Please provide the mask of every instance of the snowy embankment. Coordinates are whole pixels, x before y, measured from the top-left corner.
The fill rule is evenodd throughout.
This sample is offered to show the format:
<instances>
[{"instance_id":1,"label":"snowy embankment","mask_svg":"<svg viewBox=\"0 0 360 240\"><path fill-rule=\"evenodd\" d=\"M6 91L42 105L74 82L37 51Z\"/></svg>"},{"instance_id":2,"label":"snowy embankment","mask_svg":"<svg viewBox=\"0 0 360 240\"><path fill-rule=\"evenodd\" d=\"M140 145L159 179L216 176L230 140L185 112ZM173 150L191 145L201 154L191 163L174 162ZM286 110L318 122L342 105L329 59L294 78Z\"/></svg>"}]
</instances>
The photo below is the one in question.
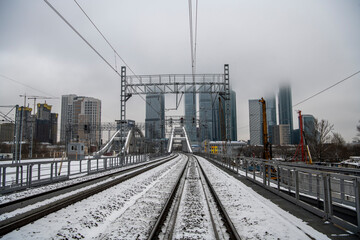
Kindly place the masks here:
<instances>
[{"instance_id":1,"label":"snowy embankment","mask_svg":"<svg viewBox=\"0 0 360 240\"><path fill-rule=\"evenodd\" d=\"M327 236L315 230L305 222L280 208L269 200L261 196L241 182L213 165L202 157L198 157L203 168L231 219L239 234L244 239L297 239L301 240L306 239L328 239Z\"/></svg>"},{"instance_id":2,"label":"snowy embankment","mask_svg":"<svg viewBox=\"0 0 360 240\"><path fill-rule=\"evenodd\" d=\"M176 176L180 174L182 167L185 163L185 156L182 155L158 167L93 196L49 215L36 221L32 224L23 227L4 236L5 239L93 239L103 238L110 239L135 239L139 236L142 240L150 229L156 215L161 211L161 206L166 200L175 180Z\"/></svg>"},{"instance_id":3,"label":"snowy embankment","mask_svg":"<svg viewBox=\"0 0 360 240\"><path fill-rule=\"evenodd\" d=\"M4 195L0 196L0 203L4 203L12 201L31 196L63 187L72 185L78 183L83 182L87 180L99 178L99 177L118 172L123 171L127 169L132 168L136 166L146 165L150 163L151 162L144 162L142 163L134 164L127 166L122 167L113 169L106 171L93 174L79 177L64 181L46 185L38 187L32 188L22 191Z\"/></svg>"}]
</instances>

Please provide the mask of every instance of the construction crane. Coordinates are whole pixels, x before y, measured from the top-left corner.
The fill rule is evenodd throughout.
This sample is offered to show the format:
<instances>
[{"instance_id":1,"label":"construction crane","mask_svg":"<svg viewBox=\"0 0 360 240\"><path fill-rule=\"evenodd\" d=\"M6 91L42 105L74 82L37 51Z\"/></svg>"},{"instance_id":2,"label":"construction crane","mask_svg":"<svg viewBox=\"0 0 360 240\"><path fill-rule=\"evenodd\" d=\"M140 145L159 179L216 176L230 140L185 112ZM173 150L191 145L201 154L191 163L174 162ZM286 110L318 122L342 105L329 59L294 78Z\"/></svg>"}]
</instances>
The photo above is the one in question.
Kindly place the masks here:
<instances>
[{"instance_id":1,"label":"construction crane","mask_svg":"<svg viewBox=\"0 0 360 240\"><path fill-rule=\"evenodd\" d=\"M262 109L263 127L262 125L263 131L263 142L264 148L263 157L264 159L269 160L270 158L269 146L268 137L267 123L266 112L266 102L263 97L258 101L262 104Z\"/></svg>"},{"instance_id":2,"label":"construction crane","mask_svg":"<svg viewBox=\"0 0 360 240\"><path fill-rule=\"evenodd\" d=\"M19 95L20 97L24 97L24 108L26 104L26 98L29 99L33 99L34 101L34 113L33 113L35 116L36 104L36 99L58 99L58 97L54 97L38 96L29 96L25 94L23 95Z\"/></svg>"},{"instance_id":3,"label":"construction crane","mask_svg":"<svg viewBox=\"0 0 360 240\"><path fill-rule=\"evenodd\" d=\"M36 99L58 99L57 97L53 97L39 96L29 96L25 94L23 95L19 95L20 97L24 97L24 109L26 106L26 98L29 99L33 99L34 101L34 116L36 113ZM32 158L33 149L34 133L34 122L32 122L31 125L31 133L30 137L29 152L29 158ZM21 152L21 147L20 149L20 154ZM21 133L22 135L22 131L21 129Z\"/></svg>"},{"instance_id":4,"label":"construction crane","mask_svg":"<svg viewBox=\"0 0 360 240\"><path fill-rule=\"evenodd\" d=\"M312 164L312 159L308 144L307 143L305 133L303 129L303 120L302 115L300 110L298 110L299 118L300 138L300 142L296 150L295 154L293 158L294 159L296 160L297 153L300 147L301 155L301 160L306 163ZM305 154L304 146L304 142L306 146L306 152ZM307 153L309 160L309 161L307 160L306 153Z\"/></svg>"}]
</instances>

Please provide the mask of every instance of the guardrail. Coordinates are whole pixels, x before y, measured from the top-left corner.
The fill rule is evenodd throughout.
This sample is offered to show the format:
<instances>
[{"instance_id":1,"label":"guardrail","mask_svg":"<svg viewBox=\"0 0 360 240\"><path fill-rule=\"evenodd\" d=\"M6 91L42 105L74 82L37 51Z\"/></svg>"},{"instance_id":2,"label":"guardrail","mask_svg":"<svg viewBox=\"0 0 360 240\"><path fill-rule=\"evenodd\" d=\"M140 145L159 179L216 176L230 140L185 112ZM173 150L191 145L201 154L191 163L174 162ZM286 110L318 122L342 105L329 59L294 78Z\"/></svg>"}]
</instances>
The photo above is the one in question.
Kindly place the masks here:
<instances>
[{"instance_id":1,"label":"guardrail","mask_svg":"<svg viewBox=\"0 0 360 240\"><path fill-rule=\"evenodd\" d=\"M9 164L0 164L0 194L8 193L42 185L53 183L70 179L71 178L92 174L117 168L123 167L147 161L160 156L164 156L164 154L145 154L141 155L128 155L124 157L103 157L79 160L64 160L42 161L24 161L23 163Z\"/></svg>"},{"instance_id":2,"label":"guardrail","mask_svg":"<svg viewBox=\"0 0 360 240\"><path fill-rule=\"evenodd\" d=\"M246 178L260 185L274 193L327 220L358 234L360 233L360 177L325 171L303 168L300 166L289 165L274 161L267 161L262 159L231 157L223 155L213 154L198 154L221 165L236 173L242 172ZM353 217L348 218L349 214Z\"/></svg>"}]
</instances>

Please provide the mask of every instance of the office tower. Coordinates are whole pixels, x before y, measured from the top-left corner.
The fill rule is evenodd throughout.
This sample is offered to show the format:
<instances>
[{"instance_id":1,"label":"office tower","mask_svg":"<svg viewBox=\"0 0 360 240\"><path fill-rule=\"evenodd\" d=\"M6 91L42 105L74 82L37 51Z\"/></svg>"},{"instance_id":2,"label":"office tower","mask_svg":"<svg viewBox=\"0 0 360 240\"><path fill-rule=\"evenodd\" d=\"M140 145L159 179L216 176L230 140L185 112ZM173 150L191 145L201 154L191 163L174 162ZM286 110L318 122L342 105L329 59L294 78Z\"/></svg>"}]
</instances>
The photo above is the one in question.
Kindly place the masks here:
<instances>
[{"instance_id":1,"label":"office tower","mask_svg":"<svg viewBox=\"0 0 360 240\"><path fill-rule=\"evenodd\" d=\"M291 138L290 125L288 124L278 124L280 125L275 125L271 128L273 128L274 138L274 145L278 145L282 146L283 145L287 145L291 144Z\"/></svg>"},{"instance_id":2,"label":"office tower","mask_svg":"<svg viewBox=\"0 0 360 240\"><path fill-rule=\"evenodd\" d=\"M230 101L231 117L230 121L231 127L231 141L237 141L237 119L236 102L236 95L235 91L231 90L230 93Z\"/></svg>"},{"instance_id":3,"label":"office tower","mask_svg":"<svg viewBox=\"0 0 360 240\"><path fill-rule=\"evenodd\" d=\"M209 140L213 140L213 116L212 99L212 95L213 94L204 92L199 94L199 116L200 126L199 124L200 132L200 141Z\"/></svg>"},{"instance_id":4,"label":"office tower","mask_svg":"<svg viewBox=\"0 0 360 240\"><path fill-rule=\"evenodd\" d=\"M37 111L35 133L34 137L37 142L47 142L53 144L57 143L57 130L58 114L54 113L51 113L51 110L52 106L45 103L43 104L38 103L37 106L38 110Z\"/></svg>"},{"instance_id":5,"label":"office tower","mask_svg":"<svg viewBox=\"0 0 360 240\"><path fill-rule=\"evenodd\" d=\"M212 132L213 140L215 141L219 141L224 140L222 139L221 126L221 121L224 123L225 123L225 119L224 112L224 101L221 102L222 107L221 105L220 107L220 102L219 98L222 98L219 96L214 94L214 102L212 110L213 127ZM225 140L226 134L226 133L224 133L224 138ZM223 116L221 120L219 115ZM221 109L223 113L221 114L220 113L220 111Z\"/></svg>"},{"instance_id":6,"label":"office tower","mask_svg":"<svg viewBox=\"0 0 360 240\"><path fill-rule=\"evenodd\" d=\"M249 100L249 116L250 136L250 145L263 145L263 133L262 126L263 122L262 115L262 108L261 104L258 99L251 99L253 100Z\"/></svg>"},{"instance_id":7,"label":"office tower","mask_svg":"<svg viewBox=\"0 0 360 240\"><path fill-rule=\"evenodd\" d=\"M291 89L290 85L285 85L285 84L280 86L279 90L278 99L279 119L279 125L289 125L290 129L290 139L292 139L293 124L292 105L292 98Z\"/></svg>"},{"instance_id":8,"label":"office tower","mask_svg":"<svg viewBox=\"0 0 360 240\"><path fill-rule=\"evenodd\" d=\"M61 141L67 143L73 141L85 143L85 145L89 147L94 146L99 147L101 140L101 131L99 130L101 122L101 101L92 97L78 96L72 94L70 95L62 95L61 120Z\"/></svg>"},{"instance_id":9,"label":"office tower","mask_svg":"<svg viewBox=\"0 0 360 240\"><path fill-rule=\"evenodd\" d=\"M273 126L277 124L276 113L276 99L275 94L270 94L272 95L268 95L265 99L266 103L266 112L268 131L268 136L269 138L268 140L272 145L273 141Z\"/></svg>"},{"instance_id":10,"label":"office tower","mask_svg":"<svg viewBox=\"0 0 360 240\"><path fill-rule=\"evenodd\" d=\"M305 138L310 139L314 137L315 131L315 119L313 115L307 114L303 114L305 115L302 115L303 126L303 130L305 135ZM300 127L300 122L299 125Z\"/></svg>"},{"instance_id":11,"label":"office tower","mask_svg":"<svg viewBox=\"0 0 360 240\"><path fill-rule=\"evenodd\" d=\"M73 123L73 104L74 100L77 96L73 94L69 94L71 95L64 95L62 96L61 109L61 118L60 123L61 121L60 128L60 142L65 143L69 142L73 137L72 125Z\"/></svg>"},{"instance_id":12,"label":"office tower","mask_svg":"<svg viewBox=\"0 0 360 240\"><path fill-rule=\"evenodd\" d=\"M196 138L197 133L196 118L196 94L193 93L193 86L189 87L184 97L185 109L185 127L188 137L189 138L191 142L197 141L197 136Z\"/></svg>"},{"instance_id":13,"label":"office tower","mask_svg":"<svg viewBox=\"0 0 360 240\"><path fill-rule=\"evenodd\" d=\"M148 93L146 96L146 108L145 131L145 137L149 139L161 139L165 138L165 101L164 94L156 93L155 91L152 93Z\"/></svg>"}]
</instances>

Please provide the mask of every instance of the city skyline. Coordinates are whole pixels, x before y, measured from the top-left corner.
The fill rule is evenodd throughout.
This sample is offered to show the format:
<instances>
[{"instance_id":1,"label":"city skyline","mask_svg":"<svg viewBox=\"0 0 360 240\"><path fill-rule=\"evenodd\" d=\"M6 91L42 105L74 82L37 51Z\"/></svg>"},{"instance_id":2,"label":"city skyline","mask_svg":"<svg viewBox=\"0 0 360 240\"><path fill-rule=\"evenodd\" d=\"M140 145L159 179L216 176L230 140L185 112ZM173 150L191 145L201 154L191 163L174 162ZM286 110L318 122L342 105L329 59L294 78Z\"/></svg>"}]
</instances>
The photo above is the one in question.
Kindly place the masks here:
<instances>
[{"instance_id":1,"label":"city skyline","mask_svg":"<svg viewBox=\"0 0 360 240\"><path fill-rule=\"evenodd\" d=\"M360 51L358 43L360 39L360 7L357 1L302 1L246 2L230 1L226 3L208 2L199 4L199 28L196 73L223 73L223 63L228 63L230 67L230 82L237 95L237 121L238 139L249 139L248 112L247 100L266 97L266 92L277 89L280 82L287 80L291 82L294 105L359 70L360 62ZM17 95L23 94L59 97L71 93L79 95L93 96L103 101L103 121L112 122L119 118L119 99L120 79L77 35L57 17L43 1L27 3L16 1L1 1L0 6L1 20L0 29L3 34L0 40L0 74L15 81L0 77L0 105L22 105L23 99ZM153 4L141 1L123 3L110 1L102 4L92 1L79 1L79 2L136 74L185 73L191 72L187 3L170 3L163 1ZM349 143L356 134L356 127L358 123L360 97L356 90L360 88L359 76L356 76L339 85L293 108L293 120L297 116L296 110L311 114L320 119L325 119L334 125L334 131L340 133ZM114 53L104 42L73 2L51 2L64 16L115 67ZM128 111L128 118L141 122L145 122L145 104L139 97L133 97L128 102L128 109L138 109L138 111ZM60 112L60 100L47 100L53 107L54 112ZM117 69L123 64L118 58L116 63ZM174 111L168 111L166 115L173 115ZM118 15L118 9L122 9L122 15ZM184 113L182 105L178 110ZM19 81L26 85L19 85L16 81ZM156 18L150 11L156 12ZM169 106L174 105L170 99ZM296 120L293 128L297 128Z\"/></svg>"}]
</instances>

